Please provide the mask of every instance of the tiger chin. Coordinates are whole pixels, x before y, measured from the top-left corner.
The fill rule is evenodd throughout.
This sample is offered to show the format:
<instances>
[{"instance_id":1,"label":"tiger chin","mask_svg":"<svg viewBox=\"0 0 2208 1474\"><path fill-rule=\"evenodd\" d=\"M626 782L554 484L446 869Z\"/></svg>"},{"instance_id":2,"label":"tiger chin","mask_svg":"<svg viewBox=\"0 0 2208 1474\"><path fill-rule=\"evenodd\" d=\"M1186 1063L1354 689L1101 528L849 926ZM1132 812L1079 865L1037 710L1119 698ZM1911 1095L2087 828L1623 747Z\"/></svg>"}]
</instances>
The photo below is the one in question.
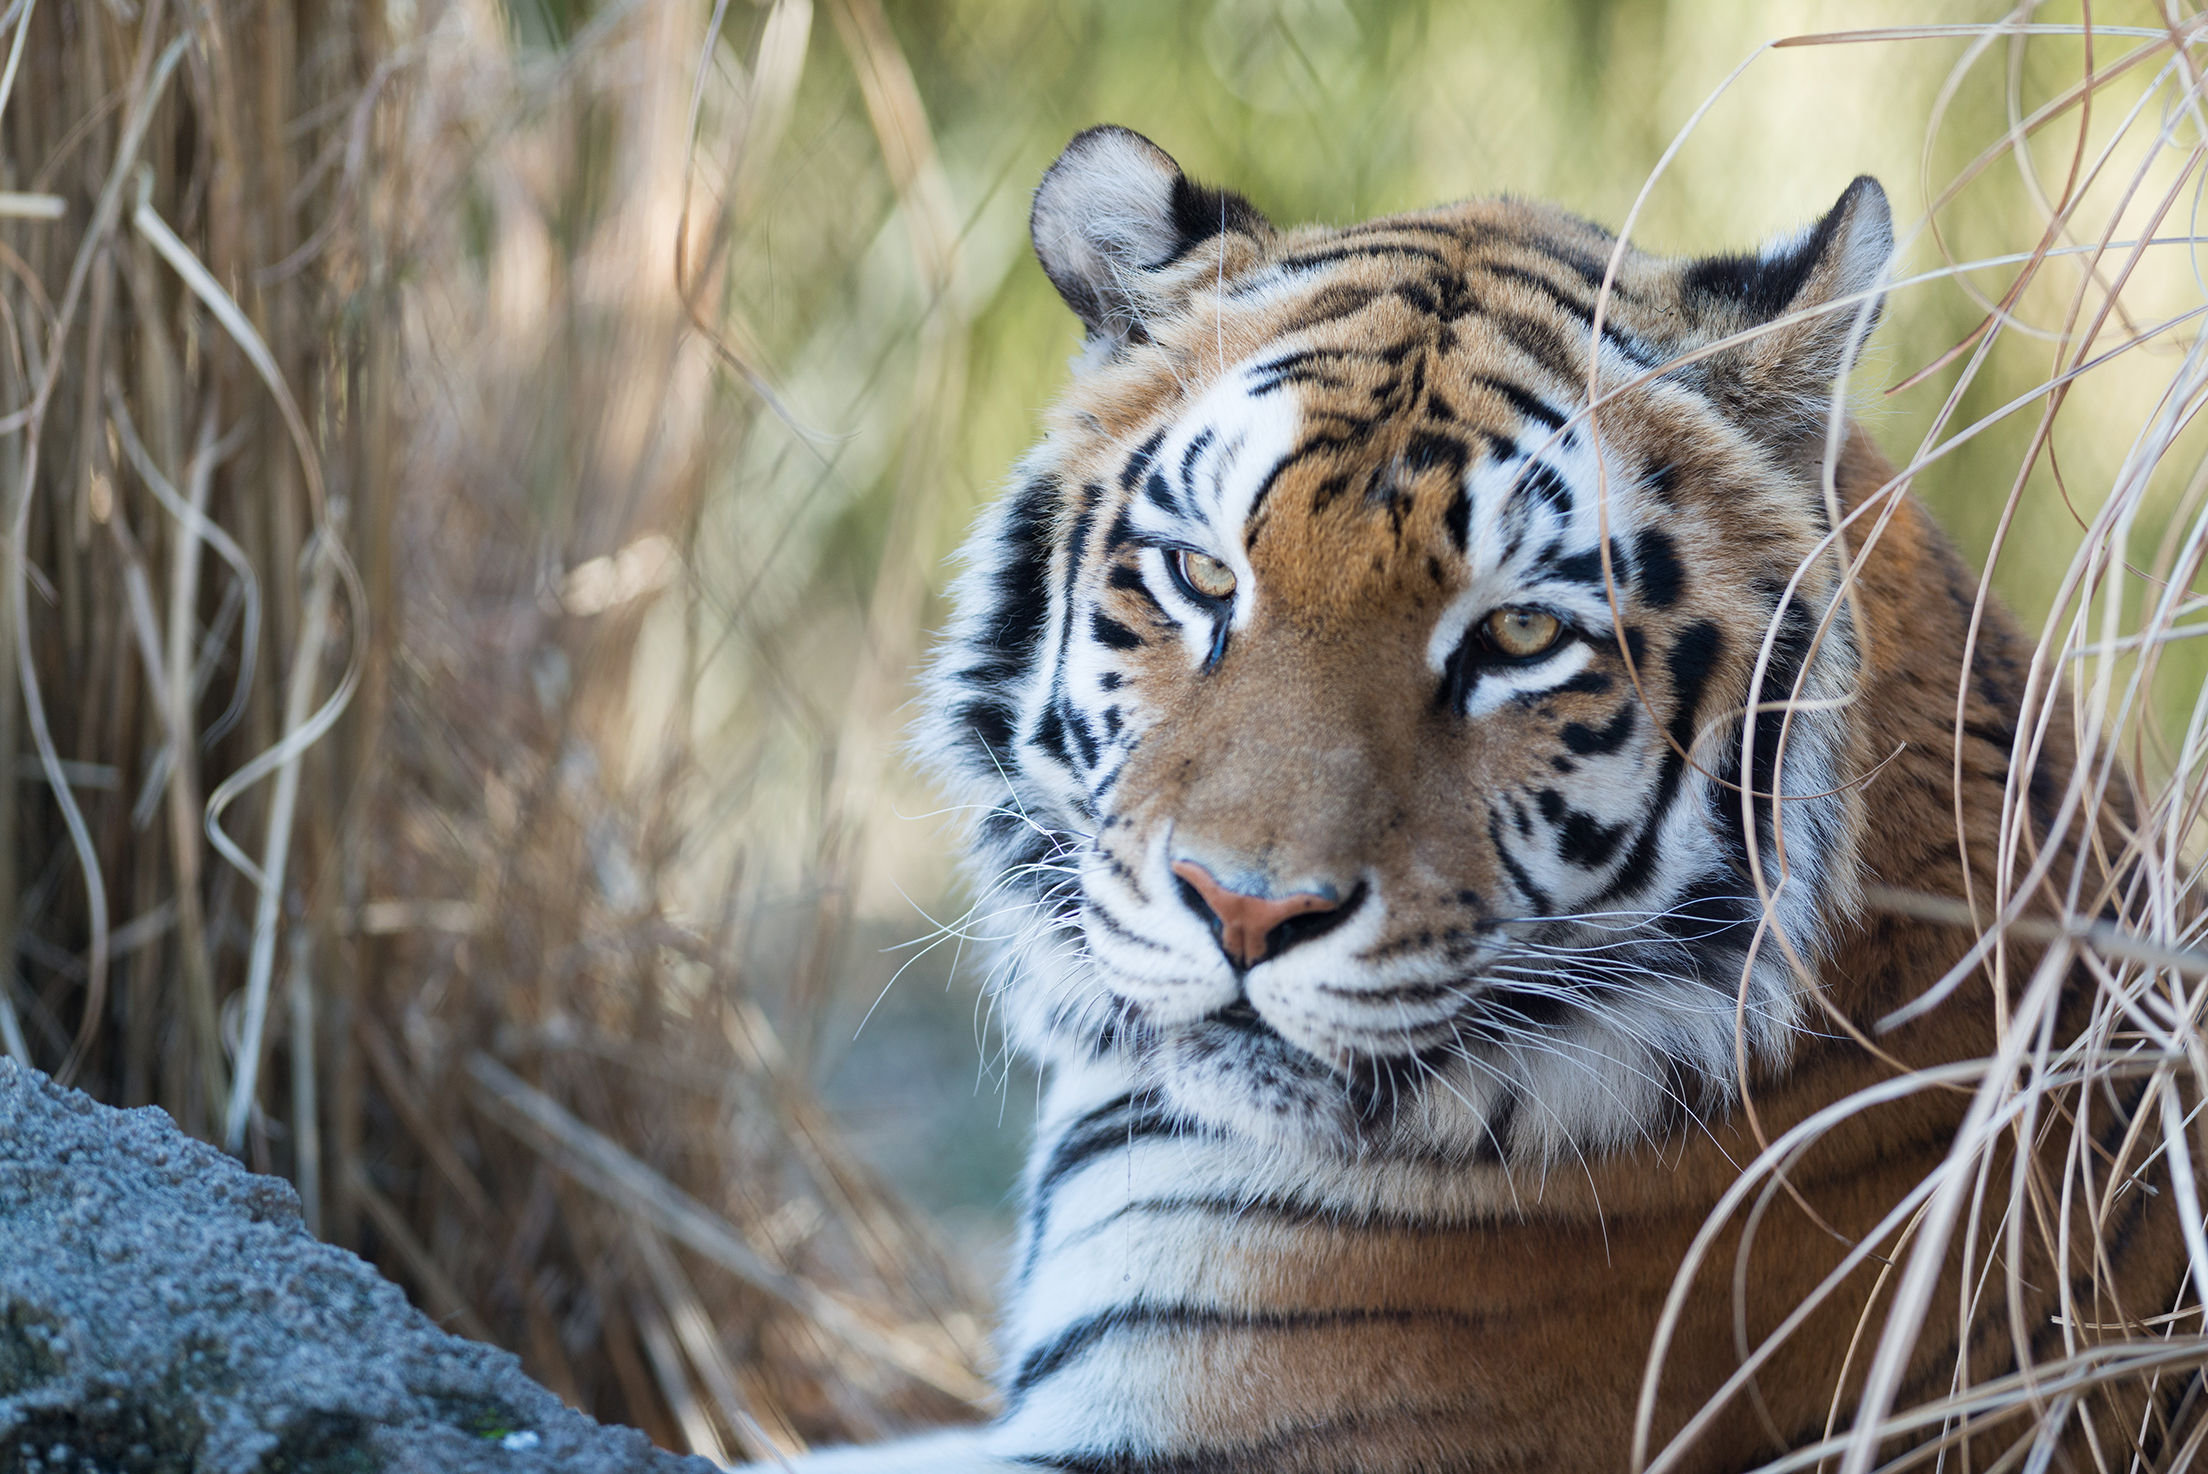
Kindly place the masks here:
<instances>
[{"instance_id":1,"label":"tiger chin","mask_svg":"<svg viewBox=\"0 0 2208 1474\"><path fill-rule=\"evenodd\" d=\"M1278 229L1238 195L1194 184L1148 139L1107 126L1078 135L1040 183L1030 223L1039 262L1087 331L1069 391L966 549L954 623L928 678L920 745L973 813L974 931L1002 938L990 982L1009 1033L1049 1077L1000 1333L1003 1412L991 1426L803 1460L805 1470L1622 1471L1658 1315L1696 1233L1766 1140L1899 1071L1988 1055L1997 1002L1982 972L1914 1024L1872 1037L1968 950L1969 932L1865 907L1867 888L1984 897L2031 648L1994 606L1962 671L1976 580L1838 403L1879 310L1893 242L1885 194L1860 177L1815 224L1747 253L1661 260L1546 204L1482 199L1340 228ZM1651 1447L1660 1450L1949 1148L1968 1096L1920 1090L1817 1134L1745 1242L1736 1214L1685 1299L1657 1386ZM1874 1256L1670 1454L1676 1470L1746 1470L1848 1427L1887 1287ZM2054 1322L2053 1234L2028 1235L2019 1273L1974 1284L1963 1329L1955 1262L1902 1384L1904 1407L2015 1367L2014 1329ZM2053 1467L2156 1467L2200 1399L2164 1388L2081 1397ZM2177 1309L2184 1258L2175 1223L2138 1192L2099 1248L2133 1321ZM2028 788L2060 793L2077 758L2056 719ZM2015 1417L1974 1430L1973 1467L1988 1468L2032 1430Z\"/></svg>"}]
</instances>

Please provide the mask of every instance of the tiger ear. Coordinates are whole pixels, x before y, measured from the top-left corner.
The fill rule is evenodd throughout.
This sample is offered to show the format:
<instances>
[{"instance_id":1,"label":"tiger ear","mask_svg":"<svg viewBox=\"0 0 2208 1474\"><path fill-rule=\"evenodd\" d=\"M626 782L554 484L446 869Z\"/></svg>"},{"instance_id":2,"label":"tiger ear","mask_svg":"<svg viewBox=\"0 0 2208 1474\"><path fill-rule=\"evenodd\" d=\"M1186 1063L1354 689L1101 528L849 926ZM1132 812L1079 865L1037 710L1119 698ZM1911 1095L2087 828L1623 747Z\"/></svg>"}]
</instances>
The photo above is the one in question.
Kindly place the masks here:
<instances>
[{"instance_id":1,"label":"tiger ear","mask_svg":"<svg viewBox=\"0 0 2208 1474\"><path fill-rule=\"evenodd\" d=\"M1036 192L1030 223L1033 246L1047 276L1093 335L1121 341L1143 341L1145 321L1172 308L1172 295L1157 276L1202 242L1229 231L1260 238L1271 235L1271 225L1241 196L1191 183L1170 156L1143 136L1123 127L1102 125L1079 133L1045 174Z\"/></svg>"},{"instance_id":2,"label":"tiger ear","mask_svg":"<svg viewBox=\"0 0 2208 1474\"><path fill-rule=\"evenodd\" d=\"M1693 262L1685 270L1681 286L1688 310L1707 342L1799 313L1814 314L1769 330L1712 361L1711 375L1724 398L1741 400L1745 418L1766 424L1784 440L1822 431L1832 380L1857 357L1881 315L1885 277L1893 252L1891 213L1885 193L1874 177L1857 177L1820 221L1753 254L1716 256Z\"/></svg>"}]
</instances>

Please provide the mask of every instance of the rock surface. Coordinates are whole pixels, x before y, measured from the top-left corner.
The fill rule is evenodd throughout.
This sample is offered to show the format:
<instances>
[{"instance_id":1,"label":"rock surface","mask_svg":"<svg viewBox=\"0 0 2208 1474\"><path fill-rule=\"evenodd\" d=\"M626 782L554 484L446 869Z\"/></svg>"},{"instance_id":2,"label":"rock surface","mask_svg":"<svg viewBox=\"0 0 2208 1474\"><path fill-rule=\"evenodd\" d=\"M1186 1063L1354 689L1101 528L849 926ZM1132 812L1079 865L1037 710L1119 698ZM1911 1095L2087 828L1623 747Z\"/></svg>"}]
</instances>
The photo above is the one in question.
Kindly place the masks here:
<instances>
[{"instance_id":1,"label":"rock surface","mask_svg":"<svg viewBox=\"0 0 2208 1474\"><path fill-rule=\"evenodd\" d=\"M307 1234L293 1189L181 1134L159 1108L115 1111L0 1057L0 1474L546 1474L712 1474L713 1465L656 1451L637 1430L597 1425L527 1378L510 1353L443 1333L370 1265Z\"/></svg>"}]
</instances>

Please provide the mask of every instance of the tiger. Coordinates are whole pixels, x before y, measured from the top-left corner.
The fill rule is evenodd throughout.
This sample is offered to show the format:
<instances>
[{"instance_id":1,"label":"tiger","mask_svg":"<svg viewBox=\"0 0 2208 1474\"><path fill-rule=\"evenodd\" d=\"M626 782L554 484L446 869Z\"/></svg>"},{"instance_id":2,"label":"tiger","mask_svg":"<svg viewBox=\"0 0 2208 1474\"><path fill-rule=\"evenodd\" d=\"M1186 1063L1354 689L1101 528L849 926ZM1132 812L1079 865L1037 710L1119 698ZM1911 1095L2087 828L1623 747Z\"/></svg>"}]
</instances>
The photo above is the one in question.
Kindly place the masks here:
<instances>
[{"instance_id":1,"label":"tiger","mask_svg":"<svg viewBox=\"0 0 2208 1474\"><path fill-rule=\"evenodd\" d=\"M1194 183L1148 138L1112 125L1079 133L1040 181L1030 214L1034 254L1085 332L1064 398L967 545L915 742L965 809L994 1009L1046 1078L999 1328L1002 1410L989 1425L805 1457L803 1471L1494 1471L1747 1470L1849 1432L1920 1185L1950 1151L1970 1097L1937 1072L1994 1054L2000 988L1955 917L1870 905L1868 896L1987 897L2032 650L1847 410L1846 382L1883 310L1895 236L1881 185L1860 176L1816 222L1748 252L1664 259L1549 204L1489 197L1337 228L1277 228L1242 195ZM2158 1169L2130 1158L2136 1091L2082 1101L2099 1152L2138 1176L2094 1236L2010 1233L1989 1219L1959 1230L1935 1307L1881 1406L1906 1410L2186 1306L2184 1246ZM2200 1392L2185 1369L2071 1395L2055 1416L1982 1418L1946 1467L2157 1468L2186 1446ZM2038 835L2109 886L2104 848L2062 838L2057 799L2080 760L2066 715L2049 723L2024 785ZM1740 1211L1745 1165L1792 1130L1801 1142L1752 1212ZM1900 1028L1878 1025L1947 977L1948 996Z\"/></svg>"}]
</instances>

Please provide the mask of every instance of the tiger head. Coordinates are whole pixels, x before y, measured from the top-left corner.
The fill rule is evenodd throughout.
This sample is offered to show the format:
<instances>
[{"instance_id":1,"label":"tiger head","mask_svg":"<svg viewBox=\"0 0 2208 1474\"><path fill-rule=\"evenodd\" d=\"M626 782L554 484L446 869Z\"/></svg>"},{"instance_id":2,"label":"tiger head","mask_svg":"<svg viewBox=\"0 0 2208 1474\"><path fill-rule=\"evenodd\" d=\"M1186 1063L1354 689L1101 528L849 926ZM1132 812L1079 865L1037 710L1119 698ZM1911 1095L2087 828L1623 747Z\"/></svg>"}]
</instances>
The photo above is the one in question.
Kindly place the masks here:
<instances>
[{"instance_id":1,"label":"tiger head","mask_svg":"<svg viewBox=\"0 0 2208 1474\"><path fill-rule=\"evenodd\" d=\"M1816 225L1753 254L1664 261L1545 205L1487 199L1335 229L1278 230L1241 197L1192 184L1162 150L1123 128L1077 136L1037 190L1031 228L1042 267L1088 329L1070 391L969 546L953 629L930 674L922 744L974 809L983 931L1005 940L992 984L1014 1039L1060 1071L1114 1070L1193 1125L1299 1149L1535 1162L1623 1144L1729 1102L1741 1078L1784 1066L1830 931L1855 908L1862 748L1850 712L1857 662L1830 466L1845 438L1833 388L1873 323L1892 238L1884 193L1860 178Z\"/></svg>"}]
</instances>

